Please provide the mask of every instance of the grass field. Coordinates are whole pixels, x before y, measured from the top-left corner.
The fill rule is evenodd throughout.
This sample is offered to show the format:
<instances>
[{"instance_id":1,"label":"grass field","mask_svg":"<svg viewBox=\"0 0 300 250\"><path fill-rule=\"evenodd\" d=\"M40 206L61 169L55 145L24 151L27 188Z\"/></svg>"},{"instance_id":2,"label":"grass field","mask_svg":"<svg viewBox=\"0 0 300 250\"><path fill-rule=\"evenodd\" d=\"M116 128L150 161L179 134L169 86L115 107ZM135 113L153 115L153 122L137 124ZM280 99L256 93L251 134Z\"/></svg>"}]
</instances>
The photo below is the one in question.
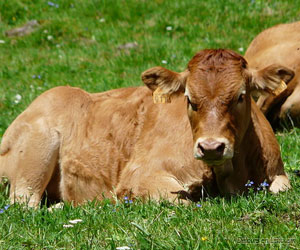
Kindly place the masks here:
<instances>
[{"instance_id":1,"label":"grass field","mask_svg":"<svg viewBox=\"0 0 300 250\"><path fill-rule=\"evenodd\" d=\"M199 50L205 48L231 48L243 54L251 40L262 30L275 24L296 21L300 14L300 3L294 0L265 1L261 0L209 0L205 1L193 0L54 0L1 0L0 8L0 136L19 113L24 110L35 97L52 87L60 85L68 85L80 87L91 92L98 92L114 88L141 85L140 76L141 72L153 66L160 65L176 71L183 70L191 57ZM293 190L279 195L271 195L264 190L257 193L252 193L247 197L235 197L229 200L222 198L211 199L188 206L170 204L166 202L156 203L135 201L131 203L126 200L113 204L109 200L99 204L90 203L76 208L66 204L64 209L49 212L45 206L37 210L28 209L19 205L9 206L7 190L0 193L0 249L115 249L122 246L126 246L132 249L300 249L300 198L299 194L300 178L293 174L293 169L299 169L300 153L298 149L300 142L300 129L277 132L286 169L290 176ZM34 18L39 24L34 32L22 37L7 37L4 32L23 25ZM72 227L66 227L74 218L83 220ZM132 42L134 48L124 49L124 45Z\"/></svg>"}]
</instances>

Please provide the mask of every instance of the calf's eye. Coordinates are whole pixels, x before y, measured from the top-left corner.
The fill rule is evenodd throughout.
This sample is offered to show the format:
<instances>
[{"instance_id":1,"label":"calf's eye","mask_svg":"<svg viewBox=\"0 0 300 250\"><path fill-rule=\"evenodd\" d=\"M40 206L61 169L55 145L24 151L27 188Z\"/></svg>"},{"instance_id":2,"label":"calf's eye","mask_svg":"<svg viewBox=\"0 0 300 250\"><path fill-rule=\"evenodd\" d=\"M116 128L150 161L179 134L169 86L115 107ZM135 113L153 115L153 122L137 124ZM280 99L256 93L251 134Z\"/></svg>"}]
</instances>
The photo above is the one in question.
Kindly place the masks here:
<instances>
[{"instance_id":1,"label":"calf's eye","mask_svg":"<svg viewBox=\"0 0 300 250\"><path fill-rule=\"evenodd\" d=\"M197 104L191 102L189 98L187 96L187 100L189 107L190 105L193 111L197 111L198 109Z\"/></svg>"},{"instance_id":2,"label":"calf's eye","mask_svg":"<svg viewBox=\"0 0 300 250\"><path fill-rule=\"evenodd\" d=\"M238 98L238 103L242 103L245 99L245 94L243 93L241 93Z\"/></svg>"}]
</instances>

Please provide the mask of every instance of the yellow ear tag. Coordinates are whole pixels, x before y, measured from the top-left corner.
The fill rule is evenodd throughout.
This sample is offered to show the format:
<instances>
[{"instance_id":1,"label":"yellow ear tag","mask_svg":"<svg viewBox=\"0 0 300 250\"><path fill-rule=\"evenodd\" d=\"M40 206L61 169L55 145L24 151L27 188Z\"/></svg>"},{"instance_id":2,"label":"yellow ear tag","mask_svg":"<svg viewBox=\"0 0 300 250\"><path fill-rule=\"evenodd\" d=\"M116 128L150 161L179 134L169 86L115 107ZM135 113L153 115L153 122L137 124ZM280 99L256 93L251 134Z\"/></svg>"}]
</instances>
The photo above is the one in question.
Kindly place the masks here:
<instances>
[{"instance_id":1,"label":"yellow ear tag","mask_svg":"<svg viewBox=\"0 0 300 250\"><path fill-rule=\"evenodd\" d=\"M278 87L273 91L271 92L276 96L283 92L287 87L287 86L283 80L282 79Z\"/></svg>"},{"instance_id":2,"label":"yellow ear tag","mask_svg":"<svg viewBox=\"0 0 300 250\"><path fill-rule=\"evenodd\" d=\"M164 91L158 87L153 93L153 102L156 103L170 103L171 101L170 94L166 94L162 92Z\"/></svg>"}]
</instances>

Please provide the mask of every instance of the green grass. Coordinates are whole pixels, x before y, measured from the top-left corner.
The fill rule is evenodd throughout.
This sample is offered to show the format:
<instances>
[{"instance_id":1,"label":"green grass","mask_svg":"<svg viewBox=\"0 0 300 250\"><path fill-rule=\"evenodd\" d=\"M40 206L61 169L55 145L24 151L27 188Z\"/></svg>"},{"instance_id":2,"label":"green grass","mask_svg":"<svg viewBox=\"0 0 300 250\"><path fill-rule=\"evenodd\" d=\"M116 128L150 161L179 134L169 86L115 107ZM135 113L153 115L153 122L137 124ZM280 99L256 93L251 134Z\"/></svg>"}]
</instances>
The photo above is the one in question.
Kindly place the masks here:
<instances>
[{"instance_id":1,"label":"green grass","mask_svg":"<svg viewBox=\"0 0 300 250\"><path fill-rule=\"evenodd\" d=\"M300 243L299 232L300 206L298 193L294 191L274 196L264 190L246 197L235 197L230 200L222 198L211 199L201 202L201 208L194 204L188 206L180 205L175 205L165 202L158 203L134 201L132 204L120 202L115 205L106 200L100 204L91 203L75 208L67 204L63 209L49 212L46 207L36 210L27 209L19 205L11 206L0 215L0 245L1 249L40 249L114 249L119 246L128 246L134 249L258 249L295 249ZM70 225L69 220L82 219L82 222L77 223L71 228L65 228L64 225ZM293 179L295 189L300 187L300 182ZM2 208L5 203L3 198Z\"/></svg>"},{"instance_id":2,"label":"green grass","mask_svg":"<svg viewBox=\"0 0 300 250\"><path fill-rule=\"evenodd\" d=\"M293 0L266 1L258 0L254 1L214 0L203 1L195 0L89 0L51 0L60 7L50 6L46 0L0 0L0 40L6 41L0 45L0 137L19 113L25 109L34 98L49 88L60 85L68 85L77 86L91 92L98 92L113 88L140 85L140 73L153 66L161 65L176 71L182 71L191 57L199 50L205 48L231 48L243 54L251 40L262 30L275 24L296 21L300 13L300 4ZM114 205L107 201L97 205L92 203L77 208L67 205L63 209L49 213L45 206L38 210L27 209L19 205L12 206L0 214L0 249L114 249L119 246L130 246L134 249L296 249L300 244L299 222L300 218L299 178L293 175L292 170L299 168L299 149L300 129L291 129L277 134L286 168L291 177L293 190L276 196L261 192L245 197L236 197L229 200L218 198L201 202L202 207L174 205L163 202L158 204L136 201L132 204L119 203ZM33 19L39 20L40 25L36 31L27 36L9 38L5 36L5 31L18 27ZM129 50L121 50L117 47L130 42L137 42L139 47ZM0 195L0 209L8 204L8 195L3 191ZM63 224L69 224L68 220L78 218L84 220L71 228L64 228ZM20 102L16 101L16 94L21 96ZM254 244L259 238L261 244Z\"/></svg>"}]
</instances>

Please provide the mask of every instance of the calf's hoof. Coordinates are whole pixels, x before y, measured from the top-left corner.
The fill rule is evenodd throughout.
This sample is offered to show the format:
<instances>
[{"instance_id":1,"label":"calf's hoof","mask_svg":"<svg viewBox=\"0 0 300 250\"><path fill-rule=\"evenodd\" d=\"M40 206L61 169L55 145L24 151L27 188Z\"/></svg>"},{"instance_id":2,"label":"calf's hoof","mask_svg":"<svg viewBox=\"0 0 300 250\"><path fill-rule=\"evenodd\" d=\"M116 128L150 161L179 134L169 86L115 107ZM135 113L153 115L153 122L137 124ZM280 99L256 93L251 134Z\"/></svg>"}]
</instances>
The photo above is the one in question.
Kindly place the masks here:
<instances>
[{"instance_id":1,"label":"calf's hoof","mask_svg":"<svg viewBox=\"0 0 300 250\"><path fill-rule=\"evenodd\" d=\"M275 193L275 194L282 191L286 191L291 188L291 187L288 177L284 175L277 175L274 179L274 180L270 186L269 190L273 193Z\"/></svg>"}]
</instances>

